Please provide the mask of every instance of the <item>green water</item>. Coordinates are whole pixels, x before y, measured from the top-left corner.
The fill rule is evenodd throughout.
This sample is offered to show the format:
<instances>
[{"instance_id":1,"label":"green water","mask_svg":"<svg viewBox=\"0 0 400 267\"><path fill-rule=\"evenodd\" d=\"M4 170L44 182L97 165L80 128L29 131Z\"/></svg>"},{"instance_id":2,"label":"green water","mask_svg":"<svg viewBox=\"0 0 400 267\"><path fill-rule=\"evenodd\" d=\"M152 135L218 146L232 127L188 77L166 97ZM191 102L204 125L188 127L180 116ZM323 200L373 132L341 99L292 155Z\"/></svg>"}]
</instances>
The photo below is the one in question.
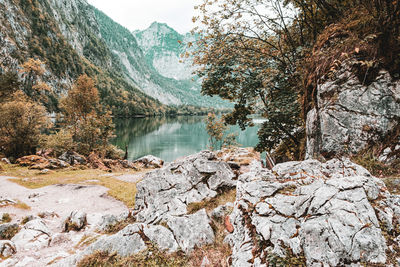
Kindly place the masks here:
<instances>
[{"instance_id":1,"label":"green water","mask_svg":"<svg viewBox=\"0 0 400 267\"><path fill-rule=\"evenodd\" d=\"M124 150L126 145L128 145L128 159L133 160L146 155L153 155L163 159L165 161L170 162L180 157L196 153L208 148L208 136L205 128L204 117L178 117L172 118L160 117L138 118L116 121L116 137L113 142L117 146ZM231 131L238 133L237 141L241 146L246 147L255 146L258 142L257 130L258 130L257 122L255 126L242 131L237 127L231 127Z\"/></svg>"}]
</instances>

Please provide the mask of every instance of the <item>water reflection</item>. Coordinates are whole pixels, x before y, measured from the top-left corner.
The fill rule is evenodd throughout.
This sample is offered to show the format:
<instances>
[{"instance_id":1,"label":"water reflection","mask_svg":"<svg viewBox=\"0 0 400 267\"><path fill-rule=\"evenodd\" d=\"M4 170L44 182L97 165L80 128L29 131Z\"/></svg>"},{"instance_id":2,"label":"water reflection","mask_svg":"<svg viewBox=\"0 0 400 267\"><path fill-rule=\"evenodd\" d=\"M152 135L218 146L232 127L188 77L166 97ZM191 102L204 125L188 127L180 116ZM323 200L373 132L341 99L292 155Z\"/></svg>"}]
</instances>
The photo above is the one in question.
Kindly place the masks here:
<instances>
[{"instance_id":1,"label":"water reflection","mask_svg":"<svg viewBox=\"0 0 400 267\"><path fill-rule=\"evenodd\" d=\"M205 128L204 117L195 116L172 117L160 117L138 118L116 121L116 133L117 137L114 139L113 143L123 149L128 145L128 156L130 161L149 154L159 157L166 161L172 161L179 157L189 155L207 149L208 141L208 136ZM231 130L238 133L238 143L245 147L256 145L258 141L257 132L257 126L248 129L242 132L238 127L232 127Z\"/></svg>"}]
</instances>

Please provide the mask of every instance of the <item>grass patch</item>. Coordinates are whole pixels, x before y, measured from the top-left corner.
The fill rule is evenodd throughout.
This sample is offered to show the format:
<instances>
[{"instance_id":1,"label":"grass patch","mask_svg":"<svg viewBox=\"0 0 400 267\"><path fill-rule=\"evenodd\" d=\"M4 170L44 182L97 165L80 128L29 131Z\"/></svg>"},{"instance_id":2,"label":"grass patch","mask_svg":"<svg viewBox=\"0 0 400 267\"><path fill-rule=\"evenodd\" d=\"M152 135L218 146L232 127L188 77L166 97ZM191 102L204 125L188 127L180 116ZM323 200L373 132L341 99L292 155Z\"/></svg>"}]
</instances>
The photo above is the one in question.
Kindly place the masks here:
<instances>
[{"instance_id":1,"label":"grass patch","mask_svg":"<svg viewBox=\"0 0 400 267\"><path fill-rule=\"evenodd\" d=\"M85 257L78 263L77 267L111 267L142 266L155 267L162 266L167 267L188 266L188 258L181 252L170 254L161 251L153 245L149 244L149 248L144 251L137 254L127 257L121 257L114 253L104 252L98 251L92 254Z\"/></svg>"},{"instance_id":2,"label":"grass patch","mask_svg":"<svg viewBox=\"0 0 400 267\"><path fill-rule=\"evenodd\" d=\"M366 152L361 152L357 155L352 157L351 160L367 169L372 175L379 177L388 177L396 175L400 175L400 160L396 160L396 161L389 165L383 163L379 161L372 151L364 151Z\"/></svg>"},{"instance_id":3,"label":"grass patch","mask_svg":"<svg viewBox=\"0 0 400 267\"><path fill-rule=\"evenodd\" d=\"M219 194L215 197L210 199L199 202L190 203L187 207L188 214L192 214L204 208L205 208L207 212L209 212L221 205L223 205L229 202L234 202L236 197L236 189L229 189Z\"/></svg>"},{"instance_id":4,"label":"grass patch","mask_svg":"<svg viewBox=\"0 0 400 267\"><path fill-rule=\"evenodd\" d=\"M99 239L101 235L96 234L96 235L85 234L81 239L74 247L76 249L77 249L81 248L86 247L93 243Z\"/></svg>"},{"instance_id":5,"label":"grass patch","mask_svg":"<svg viewBox=\"0 0 400 267\"><path fill-rule=\"evenodd\" d=\"M19 200L15 200L17 201L16 203L12 202L9 202L1 205L1 207L13 206L14 207L20 209L26 210L30 210L32 208L29 205Z\"/></svg>"},{"instance_id":6,"label":"grass patch","mask_svg":"<svg viewBox=\"0 0 400 267\"><path fill-rule=\"evenodd\" d=\"M8 180L30 189L35 189L51 185L60 184L91 184L100 185L110 189L108 195L126 204L128 207L133 208L135 203L136 188L136 184L119 180L110 176L108 172L94 169L69 169L59 170L46 174L41 174L40 171L35 170L31 170L26 167L22 167L15 165L8 165L2 175L13 177L17 177ZM129 172L113 173L113 177L124 174L136 174L139 172L130 171Z\"/></svg>"},{"instance_id":7,"label":"grass patch","mask_svg":"<svg viewBox=\"0 0 400 267\"><path fill-rule=\"evenodd\" d=\"M130 217L123 221L119 222L115 223L117 224L112 225L106 229L105 233L108 234L114 234L120 231L126 227L127 226L136 222L135 218L130 216Z\"/></svg>"},{"instance_id":8,"label":"grass patch","mask_svg":"<svg viewBox=\"0 0 400 267\"><path fill-rule=\"evenodd\" d=\"M12 218L11 220L11 217L9 213L4 213L1 218L0 223L6 223L11 222Z\"/></svg>"},{"instance_id":9,"label":"grass patch","mask_svg":"<svg viewBox=\"0 0 400 267\"><path fill-rule=\"evenodd\" d=\"M392 177L384 178L383 180L388 189L391 194L400 194L400 176L396 177Z\"/></svg>"},{"instance_id":10,"label":"grass patch","mask_svg":"<svg viewBox=\"0 0 400 267\"><path fill-rule=\"evenodd\" d=\"M27 204L18 200L16 204L12 205L16 208L25 210L29 210L32 208Z\"/></svg>"}]
</instances>

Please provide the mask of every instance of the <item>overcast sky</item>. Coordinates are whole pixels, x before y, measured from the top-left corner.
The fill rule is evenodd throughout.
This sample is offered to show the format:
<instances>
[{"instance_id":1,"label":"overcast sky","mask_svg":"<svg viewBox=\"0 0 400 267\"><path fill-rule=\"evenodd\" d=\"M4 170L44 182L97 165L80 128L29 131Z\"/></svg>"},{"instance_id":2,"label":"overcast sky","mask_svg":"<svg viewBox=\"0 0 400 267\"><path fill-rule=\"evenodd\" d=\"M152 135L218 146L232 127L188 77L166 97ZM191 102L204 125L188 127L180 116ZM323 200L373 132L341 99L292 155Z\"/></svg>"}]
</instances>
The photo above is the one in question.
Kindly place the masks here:
<instances>
[{"instance_id":1,"label":"overcast sky","mask_svg":"<svg viewBox=\"0 0 400 267\"><path fill-rule=\"evenodd\" d=\"M201 0L88 0L88 2L102 11L114 20L122 25L132 31L137 29L142 30L150 26L151 23L155 21L159 22L166 23L180 33L188 33L193 27L192 18L195 13L193 7L201 2Z\"/></svg>"}]
</instances>

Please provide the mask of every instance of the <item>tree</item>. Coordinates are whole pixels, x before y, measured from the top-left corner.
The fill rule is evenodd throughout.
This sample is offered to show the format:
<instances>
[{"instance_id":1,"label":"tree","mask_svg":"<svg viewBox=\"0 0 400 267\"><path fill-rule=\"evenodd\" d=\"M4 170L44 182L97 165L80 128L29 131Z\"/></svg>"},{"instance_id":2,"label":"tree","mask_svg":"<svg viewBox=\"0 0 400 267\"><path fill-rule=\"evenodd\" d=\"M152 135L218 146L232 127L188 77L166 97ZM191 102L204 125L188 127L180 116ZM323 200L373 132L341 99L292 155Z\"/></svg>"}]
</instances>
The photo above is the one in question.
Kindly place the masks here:
<instances>
[{"instance_id":1,"label":"tree","mask_svg":"<svg viewBox=\"0 0 400 267\"><path fill-rule=\"evenodd\" d=\"M114 126L112 122L112 115L110 111L105 111L100 105L98 91L94 85L94 81L86 75L81 75L75 82L72 89L69 91L67 96L61 100L61 106L63 113L66 127L69 127L74 141L77 144L78 152L87 155L91 152L96 150L104 155L107 153L107 149L109 146L109 141L114 135Z\"/></svg>"},{"instance_id":2,"label":"tree","mask_svg":"<svg viewBox=\"0 0 400 267\"><path fill-rule=\"evenodd\" d=\"M201 66L198 73L202 78L202 93L209 95L217 95L235 103L234 111L225 118L228 124L237 124L243 129L251 124L250 115L260 111L267 120L262 126L259 132L260 142L256 148L260 151L269 150L285 154L290 159L301 159L304 154L305 130L305 120L307 112L317 105L316 94L318 82L333 69L337 63L351 57L355 63L355 72L362 82L370 82L379 71L373 71L370 64L388 69L396 77L400 72L400 1L320 0L204 0L197 8L201 14L193 19L201 24L193 30L201 37L195 56L195 63Z\"/></svg>"},{"instance_id":3,"label":"tree","mask_svg":"<svg viewBox=\"0 0 400 267\"><path fill-rule=\"evenodd\" d=\"M223 147L237 145L236 139L237 135L233 133L227 134L226 132L228 128L228 127L225 123L224 119L222 116L219 120L216 116L215 113L209 113L205 121L206 123L206 130L209 136L209 144L210 142L209 148L212 150L220 149Z\"/></svg>"},{"instance_id":4,"label":"tree","mask_svg":"<svg viewBox=\"0 0 400 267\"><path fill-rule=\"evenodd\" d=\"M13 94L13 100L8 102L3 103L0 107L0 150L8 157L12 157L16 158L28 154L34 154L39 142L40 135L42 131L50 126L50 122L48 120L45 108L41 105L32 101L21 91L18 91Z\"/></svg>"},{"instance_id":5,"label":"tree","mask_svg":"<svg viewBox=\"0 0 400 267\"><path fill-rule=\"evenodd\" d=\"M42 81L42 77L46 71L43 67L44 63L38 59L29 58L22 66L22 68L20 71L24 80L24 83L22 89L27 96L36 101L46 102L46 96L51 90L50 86Z\"/></svg>"},{"instance_id":6,"label":"tree","mask_svg":"<svg viewBox=\"0 0 400 267\"><path fill-rule=\"evenodd\" d=\"M195 52L195 63L201 66L197 74L203 78L202 92L207 95L216 95L236 103L233 112L225 117L226 122L230 124L238 124L242 129L252 125L250 115L260 111L267 120L262 126L259 133L260 142L257 147L258 151L275 150L283 141L288 140L288 146L299 146L304 135L304 122L300 117L299 88L301 81L297 65L305 50L302 46L302 41L297 27L291 24L295 17L293 11L280 0L264 0L242 1L222 0L212 1L204 0L202 5L197 7L203 14L193 20L202 22L203 26L194 30L202 37L198 44L199 49ZM299 151L294 157L301 157L303 151Z\"/></svg>"}]
</instances>

